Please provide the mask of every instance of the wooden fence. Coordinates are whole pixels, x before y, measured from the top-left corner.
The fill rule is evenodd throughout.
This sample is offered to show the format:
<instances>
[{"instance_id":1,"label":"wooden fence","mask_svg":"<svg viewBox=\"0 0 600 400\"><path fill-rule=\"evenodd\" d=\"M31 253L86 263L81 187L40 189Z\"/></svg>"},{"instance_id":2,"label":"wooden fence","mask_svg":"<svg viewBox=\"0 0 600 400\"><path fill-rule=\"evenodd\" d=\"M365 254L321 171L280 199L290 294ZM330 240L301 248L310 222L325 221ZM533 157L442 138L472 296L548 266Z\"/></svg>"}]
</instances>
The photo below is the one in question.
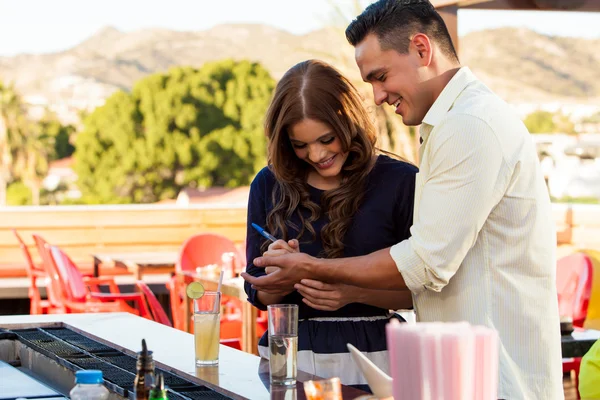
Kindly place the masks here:
<instances>
[{"instance_id":1,"label":"wooden fence","mask_svg":"<svg viewBox=\"0 0 600 400\"><path fill-rule=\"evenodd\" d=\"M39 234L52 244L60 246L79 264L85 269L90 268L93 264L92 253L108 252L176 251L188 237L196 233L209 232L221 234L231 239L238 244L244 244L246 232L246 206L241 204L224 204L220 205L196 205L183 207L170 205L85 206L10 207L0 210L0 276L25 276L24 259L11 229L15 227L27 244L33 257L40 260L31 235L35 233Z\"/></svg>"},{"instance_id":2,"label":"wooden fence","mask_svg":"<svg viewBox=\"0 0 600 400\"><path fill-rule=\"evenodd\" d=\"M184 240L195 233L206 232L218 233L228 237L238 244L243 245L246 232L246 204L205 204L188 206L162 205L79 206L9 207L0 210L0 277L15 276L25 276L24 259L10 228L17 229L28 245L35 260L39 258L30 234L38 233L51 243L61 246L72 258L86 270L92 266L92 254L102 252L134 252L160 250L169 251L178 250ZM559 255L575 248L585 248L600 249L600 205L581 205L555 204L553 212L557 228L557 242L560 247Z\"/></svg>"}]
</instances>

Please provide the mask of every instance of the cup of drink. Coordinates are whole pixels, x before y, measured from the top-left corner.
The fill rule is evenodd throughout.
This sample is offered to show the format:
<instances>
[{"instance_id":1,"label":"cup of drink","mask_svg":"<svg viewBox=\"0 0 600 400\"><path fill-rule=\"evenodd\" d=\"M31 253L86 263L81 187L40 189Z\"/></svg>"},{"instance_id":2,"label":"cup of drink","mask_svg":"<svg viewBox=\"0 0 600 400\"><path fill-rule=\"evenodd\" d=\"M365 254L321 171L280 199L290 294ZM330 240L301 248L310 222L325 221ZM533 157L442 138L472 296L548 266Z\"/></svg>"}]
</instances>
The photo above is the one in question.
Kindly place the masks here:
<instances>
[{"instance_id":1,"label":"cup of drink","mask_svg":"<svg viewBox=\"0 0 600 400\"><path fill-rule=\"evenodd\" d=\"M306 399L309 400L342 400L341 380L337 377L315 381L307 381L303 383Z\"/></svg>"},{"instance_id":2,"label":"cup of drink","mask_svg":"<svg viewBox=\"0 0 600 400\"><path fill-rule=\"evenodd\" d=\"M194 328L195 350L196 366L218 365L220 336L220 303L221 293L217 292L205 291L201 297L193 299L194 309Z\"/></svg>"},{"instance_id":3,"label":"cup of drink","mask_svg":"<svg viewBox=\"0 0 600 400\"><path fill-rule=\"evenodd\" d=\"M270 383L273 385L281 385L290 386L296 384L297 368L297 351L298 329L298 306L291 304L276 304L268 306L268 326Z\"/></svg>"}]
</instances>

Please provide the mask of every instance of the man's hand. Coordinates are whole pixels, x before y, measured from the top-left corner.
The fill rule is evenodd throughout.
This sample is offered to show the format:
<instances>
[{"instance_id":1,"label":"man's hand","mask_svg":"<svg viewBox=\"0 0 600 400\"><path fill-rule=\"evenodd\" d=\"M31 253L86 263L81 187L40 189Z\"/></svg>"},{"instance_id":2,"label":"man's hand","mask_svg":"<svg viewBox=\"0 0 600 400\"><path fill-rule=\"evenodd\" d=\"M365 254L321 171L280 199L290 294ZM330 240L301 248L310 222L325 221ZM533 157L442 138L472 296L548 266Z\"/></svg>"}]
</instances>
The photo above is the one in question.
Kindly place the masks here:
<instances>
[{"instance_id":1,"label":"man's hand","mask_svg":"<svg viewBox=\"0 0 600 400\"><path fill-rule=\"evenodd\" d=\"M291 253L285 251L284 254L259 257L254 260L254 265L258 267L278 267L274 270L270 268L269 275L258 277L249 276L246 272L240 275L256 289L268 293L280 293L286 291L294 291L294 284L311 277L311 266L315 263L316 259L304 253L297 252Z\"/></svg>"},{"instance_id":2,"label":"man's hand","mask_svg":"<svg viewBox=\"0 0 600 400\"><path fill-rule=\"evenodd\" d=\"M358 288L340 283L335 284L331 284L309 279L304 279L299 283L294 286L304 298L303 302L311 307L315 309L327 311L334 311L350 303L358 301L355 297Z\"/></svg>"}]
</instances>

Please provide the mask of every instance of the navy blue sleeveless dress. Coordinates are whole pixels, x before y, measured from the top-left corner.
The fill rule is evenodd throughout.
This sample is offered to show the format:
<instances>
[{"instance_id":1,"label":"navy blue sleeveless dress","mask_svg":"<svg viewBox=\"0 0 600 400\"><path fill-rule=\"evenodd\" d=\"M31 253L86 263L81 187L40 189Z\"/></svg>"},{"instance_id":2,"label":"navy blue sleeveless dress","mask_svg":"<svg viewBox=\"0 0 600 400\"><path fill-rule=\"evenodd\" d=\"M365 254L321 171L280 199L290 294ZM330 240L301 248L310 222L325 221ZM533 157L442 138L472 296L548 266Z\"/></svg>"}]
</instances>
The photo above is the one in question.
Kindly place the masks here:
<instances>
[{"instance_id":1,"label":"navy blue sleeveless dress","mask_svg":"<svg viewBox=\"0 0 600 400\"><path fill-rule=\"evenodd\" d=\"M347 349L346 344L351 343L365 354L378 366L389 373L385 326L393 315L389 310L358 303L349 304L335 311L322 311L314 309L302 302L302 296L296 290L285 297L280 303L299 305L298 346L298 369L325 378L339 376L343 384L356 386L365 389L366 382ZM409 237L413 214L415 179L418 169L410 164L380 154L369 175L362 204L354 217L344 240L344 257L364 255L393 245ZM253 222L265 228L267 215L273 207L272 196L276 181L271 171L266 167L257 174L251 185L248 209L247 254L247 273L254 276L265 275L264 269L255 267L252 263L253 259L261 255L261 247L265 240L249 225ZM307 231L300 239L300 251L313 256L322 256L321 230L328 221L325 215L312 223L317 235L316 241ZM256 297L257 292L246 281L245 288L250 303L262 310L267 309ZM268 359L268 337L266 332L259 342L259 355ZM319 204L324 191L308 186L312 202ZM295 238L298 232L289 229L289 238ZM295 216L294 225L300 226L300 219Z\"/></svg>"}]
</instances>

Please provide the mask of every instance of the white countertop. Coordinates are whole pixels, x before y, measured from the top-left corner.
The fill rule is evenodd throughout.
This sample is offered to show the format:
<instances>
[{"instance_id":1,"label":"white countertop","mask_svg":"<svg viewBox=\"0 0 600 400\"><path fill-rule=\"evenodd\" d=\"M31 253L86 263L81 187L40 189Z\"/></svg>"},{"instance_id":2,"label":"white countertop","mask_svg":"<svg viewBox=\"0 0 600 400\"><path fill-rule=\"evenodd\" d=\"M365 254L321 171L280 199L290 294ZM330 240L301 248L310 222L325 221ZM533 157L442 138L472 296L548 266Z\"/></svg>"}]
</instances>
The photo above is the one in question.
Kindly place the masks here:
<instances>
[{"instance_id":1,"label":"white countertop","mask_svg":"<svg viewBox=\"0 0 600 400\"><path fill-rule=\"evenodd\" d=\"M220 360L218 368L212 367L195 368L194 341L193 335L128 313L97 313L91 314L20 315L14 316L0 316L0 328L13 328L37 326L61 322L68 326L88 333L122 350L129 350L130 354L141 350L141 340L145 339L149 349L154 352L154 359L158 366L167 370L178 370L212 383L232 393L251 399L271 399L268 388L268 370L259 377L259 367L262 361L259 357L221 345L220 350ZM264 382L266 375L266 387Z\"/></svg>"}]
</instances>

